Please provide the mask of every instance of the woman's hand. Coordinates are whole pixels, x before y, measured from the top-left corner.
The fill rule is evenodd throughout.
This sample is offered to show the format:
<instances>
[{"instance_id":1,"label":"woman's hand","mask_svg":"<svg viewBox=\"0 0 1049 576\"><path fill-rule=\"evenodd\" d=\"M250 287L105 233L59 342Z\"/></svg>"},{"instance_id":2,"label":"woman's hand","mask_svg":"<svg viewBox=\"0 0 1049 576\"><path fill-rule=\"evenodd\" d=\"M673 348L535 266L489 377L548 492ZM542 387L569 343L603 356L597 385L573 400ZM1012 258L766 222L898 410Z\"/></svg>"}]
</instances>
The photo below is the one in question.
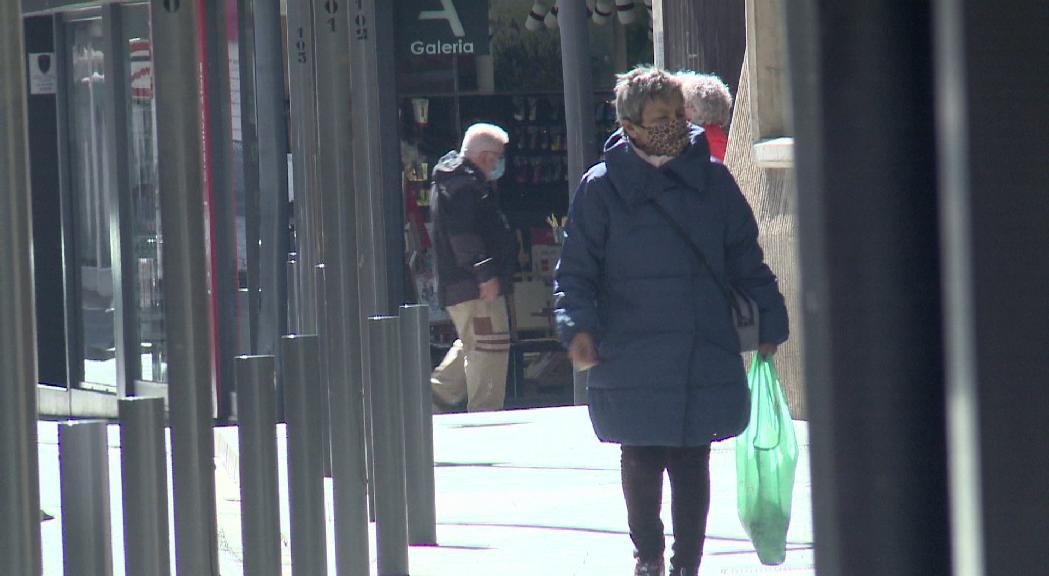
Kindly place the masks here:
<instances>
[{"instance_id":1,"label":"woman's hand","mask_svg":"<svg viewBox=\"0 0 1049 576\"><path fill-rule=\"evenodd\" d=\"M577 372L587 370L599 364L596 348L591 335L586 332L580 332L574 336L569 346L568 352L574 368Z\"/></svg>"}]
</instances>

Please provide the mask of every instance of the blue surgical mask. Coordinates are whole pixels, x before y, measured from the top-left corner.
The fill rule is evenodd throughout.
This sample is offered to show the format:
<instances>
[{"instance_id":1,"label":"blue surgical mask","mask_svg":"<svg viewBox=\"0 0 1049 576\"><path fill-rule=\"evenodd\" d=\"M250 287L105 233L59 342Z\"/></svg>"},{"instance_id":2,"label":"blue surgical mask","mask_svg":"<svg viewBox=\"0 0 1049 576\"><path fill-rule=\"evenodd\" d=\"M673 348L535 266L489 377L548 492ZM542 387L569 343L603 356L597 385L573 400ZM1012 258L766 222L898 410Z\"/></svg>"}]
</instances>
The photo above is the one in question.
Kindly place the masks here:
<instances>
[{"instance_id":1,"label":"blue surgical mask","mask_svg":"<svg viewBox=\"0 0 1049 576\"><path fill-rule=\"evenodd\" d=\"M496 165L490 175L489 180L493 181L497 180L503 176L505 172L505 157L500 157L497 161Z\"/></svg>"}]
</instances>

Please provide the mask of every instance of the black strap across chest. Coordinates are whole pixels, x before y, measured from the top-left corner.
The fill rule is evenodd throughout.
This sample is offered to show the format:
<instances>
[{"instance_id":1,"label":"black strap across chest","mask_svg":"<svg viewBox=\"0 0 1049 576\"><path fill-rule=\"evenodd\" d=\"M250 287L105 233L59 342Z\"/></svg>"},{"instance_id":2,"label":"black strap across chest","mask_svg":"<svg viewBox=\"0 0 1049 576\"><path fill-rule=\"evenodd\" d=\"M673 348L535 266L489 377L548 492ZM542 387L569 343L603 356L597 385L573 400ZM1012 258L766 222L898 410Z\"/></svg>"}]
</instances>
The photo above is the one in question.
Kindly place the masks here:
<instances>
[{"instance_id":1,"label":"black strap across chest","mask_svg":"<svg viewBox=\"0 0 1049 576\"><path fill-rule=\"evenodd\" d=\"M691 237L678 221L674 219L666 209L653 199L651 203L656 209L659 214L669 223L673 229L684 241L694 254L702 267L706 269L721 289L729 304L736 312L741 312L735 308L738 306L737 300L733 295L733 291L725 281L713 270L700 247Z\"/></svg>"}]
</instances>

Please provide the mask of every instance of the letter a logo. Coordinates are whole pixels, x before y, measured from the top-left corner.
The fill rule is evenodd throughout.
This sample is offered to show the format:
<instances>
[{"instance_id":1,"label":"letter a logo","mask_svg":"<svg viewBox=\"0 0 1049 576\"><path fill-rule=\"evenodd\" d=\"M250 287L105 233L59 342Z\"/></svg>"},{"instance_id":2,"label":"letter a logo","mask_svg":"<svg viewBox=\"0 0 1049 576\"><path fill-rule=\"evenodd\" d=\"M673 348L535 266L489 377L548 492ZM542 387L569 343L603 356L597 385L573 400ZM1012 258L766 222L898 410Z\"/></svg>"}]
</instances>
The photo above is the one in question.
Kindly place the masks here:
<instances>
[{"instance_id":1,"label":"letter a logo","mask_svg":"<svg viewBox=\"0 0 1049 576\"><path fill-rule=\"evenodd\" d=\"M442 10L424 10L419 12L418 20L443 20L447 21L453 33L457 37L465 37L466 34L461 21L452 0L441 0Z\"/></svg>"}]
</instances>

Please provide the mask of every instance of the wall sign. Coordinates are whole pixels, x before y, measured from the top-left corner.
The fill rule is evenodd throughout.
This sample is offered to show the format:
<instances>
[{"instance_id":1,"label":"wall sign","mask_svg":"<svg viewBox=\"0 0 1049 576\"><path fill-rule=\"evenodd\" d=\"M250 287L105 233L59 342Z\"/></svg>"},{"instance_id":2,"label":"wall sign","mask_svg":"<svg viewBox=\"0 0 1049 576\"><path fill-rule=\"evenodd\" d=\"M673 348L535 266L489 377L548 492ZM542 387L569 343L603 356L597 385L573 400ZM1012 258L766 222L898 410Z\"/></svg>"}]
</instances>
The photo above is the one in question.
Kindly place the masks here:
<instances>
[{"instance_id":1,"label":"wall sign","mask_svg":"<svg viewBox=\"0 0 1049 576\"><path fill-rule=\"evenodd\" d=\"M417 56L483 55L489 53L489 0L407 0L400 2L398 40L399 47L406 55Z\"/></svg>"},{"instance_id":2,"label":"wall sign","mask_svg":"<svg viewBox=\"0 0 1049 576\"><path fill-rule=\"evenodd\" d=\"M55 71L55 62L54 53L50 52L28 54L29 78L30 95L36 95L56 94L57 86L57 77Z\"/></svg>"}]
</instances>

